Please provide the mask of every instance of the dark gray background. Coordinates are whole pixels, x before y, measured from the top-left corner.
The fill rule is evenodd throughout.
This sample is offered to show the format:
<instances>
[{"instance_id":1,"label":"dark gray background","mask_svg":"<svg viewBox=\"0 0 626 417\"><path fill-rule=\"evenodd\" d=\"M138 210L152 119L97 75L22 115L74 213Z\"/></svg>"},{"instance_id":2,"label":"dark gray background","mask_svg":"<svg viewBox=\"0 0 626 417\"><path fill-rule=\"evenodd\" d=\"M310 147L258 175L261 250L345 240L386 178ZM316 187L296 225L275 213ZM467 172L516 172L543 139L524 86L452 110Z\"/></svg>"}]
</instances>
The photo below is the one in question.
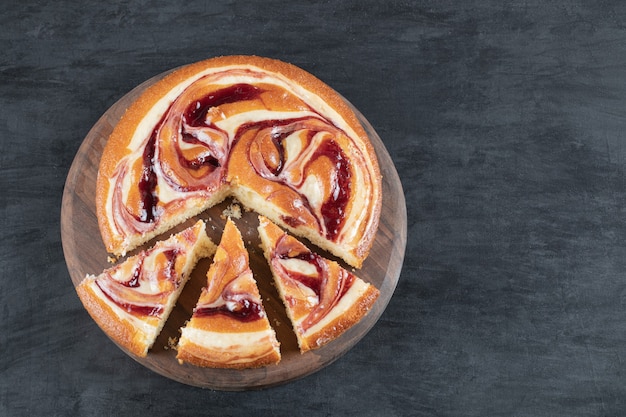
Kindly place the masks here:
<instances>
[{"instance_id":1,"label":"dark gray background","mask_svg":"<svg viewBox=\"0 0 626 417\"><path fill-rule=\"evenodd\" d=\"M561 416L617 416L626 414L626 279L626 222L626 2L463 1L221 2L188 1L70 2L10 1L0 6L0 415L164 415ZM68 170L82 139L104 111L138 83L171 68L219 54L255 54L287 60L317 75L354 103L377 129L398 169L407 200L409 234L405 262L397 290L381 320L353 350L322 371L290 384L255 392L216 392L185 386L144 369L114 346L87 315L77 298L63 260L59 222L62 191Z\"/></svg>"}]
</instances>

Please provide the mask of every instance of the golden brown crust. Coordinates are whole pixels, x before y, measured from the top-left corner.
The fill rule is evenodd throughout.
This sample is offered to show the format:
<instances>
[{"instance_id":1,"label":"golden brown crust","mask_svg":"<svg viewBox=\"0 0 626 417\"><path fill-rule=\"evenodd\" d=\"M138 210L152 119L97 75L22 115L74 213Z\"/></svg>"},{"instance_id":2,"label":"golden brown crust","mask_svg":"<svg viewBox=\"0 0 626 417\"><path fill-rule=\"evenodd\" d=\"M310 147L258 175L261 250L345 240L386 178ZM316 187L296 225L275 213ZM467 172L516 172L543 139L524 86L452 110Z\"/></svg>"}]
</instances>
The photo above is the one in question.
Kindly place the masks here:
<instances>
[{"instance_id":1,"label":"golden brown crust","mask_svg":"<svg viewBox=\"0 0 626 417\"><path fill-rule=\"evenodd\" d=\"M224 351L213 351L207 350L206 346L201 346L190 342L186 344L184 349L179 349L177 358L181 364L186 363L197 366L204 367L230 369L244 369L261 367L279 363L281 359L280 353L276 350L272 349L268 350L265 354L260 355L252 361L236 362L237 358L235 354L227 358ZM218 358L216 361L214 358Z\"/></svg>"},{"instance_id":2,"label":"golden brown crust","mask_svg":"<svg viewBox=\"0 0 626 417\"><path fill-rule=\"evenodd\" d=\"M127 248L122 247L128 243L113 231L107 215L107 200L109 193L110 179L113 175L118 162L130 152L127 146L142 119L155 105L163 97L174 88L206 70L217 68L240 67L257 68L297 82L303 88L317 95L339 115L357 135L358 145L367 157L368 171L372 174L371 179L373 188L371 195L372 201L368 208L369 218L359 226L358 238L349 244L353 246L343 257L353 266L360 267L369 253L374 240L381 208L381 178L375 151L357 117L348 104L332 89L313 75L293 65L281 61L254 56L223 56L202 61L177 69L145 90L135 102L130 106L113 131L105 147L100 164L97 183L96 207L98 220L103 240L108 251L119 255L141 243L139 238ZM161 233L174 225L166 222L157 232ZM159 233L146 233L144 241ZM221 195L214 203L221 201L225 195ZM280 216L274 216L273 221L280 221ZM189 217L181 213L181 221ZM193 216L198 213L186 213Z\"/></svg>"},{"instance_id":3,"label":"golden brown crust","mask_svg":"<svg viewBox=\"0 0 626 417\"><path fill-rule=\"evenodd\" d=\"M379 295L379 291L374 287L370 285L364 294L359 298L358 302L352 305L349 310L344 313L319 331L313 334L308 334L305 336L301 336L299 340L302 353L314 349L318 348L334 340L358 322L367 314Z\"/></svg>"},{"instance_id":4,"label":"golden brown crust","mask_svg":"<svg viewBox=\"0 0 626 417\"><path fill-rule=\"evenodd\" d=\"M76 289L78 294L85 308L93 319L106 334L117 344L138 357L145 357L150 346L146 344L144 339L138 336L137 329L127 321L121 320L109 305L108 305L94 292L92 279L86 278Z\"/></svg>"},{"instance_id":5,"label":"golden brown crust","mask_svg":"<svg viewBox=\"0 0 626 417\"><path fill-rule=\"evenodd\" d=\"M216 332L227 333L240 333L255 332L265 330L268 328L268 324L261 320L246 322L235 320L226 316L215 315L210 317L193 317L193 323L188 323L187 326L199 329ZM255 290L249 291L253 296Z\"/></svg>"}]
</instances>

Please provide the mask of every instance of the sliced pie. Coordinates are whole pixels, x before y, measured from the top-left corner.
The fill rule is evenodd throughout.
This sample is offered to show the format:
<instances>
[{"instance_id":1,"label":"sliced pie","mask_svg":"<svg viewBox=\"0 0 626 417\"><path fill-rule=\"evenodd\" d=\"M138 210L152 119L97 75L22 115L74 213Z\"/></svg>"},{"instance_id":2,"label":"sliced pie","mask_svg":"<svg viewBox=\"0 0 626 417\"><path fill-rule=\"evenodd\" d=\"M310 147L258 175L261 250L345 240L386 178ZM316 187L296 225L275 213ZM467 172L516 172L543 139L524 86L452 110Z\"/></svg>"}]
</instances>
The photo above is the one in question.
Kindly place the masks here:
<instances>
[{"instance_id":1,"label":"sliced pie","mask_svg":"<svg viewBox=\"0 0 626 417\"><path fill-rule=\"evenodd\" d=\"M258 289L249 265L249 259L240 232L232 221L228 219L219 245L207 275L207 285L202 291L192 317L182 330L177 350L177 357L180 363L185 362L204 367L233 368L239 369L257 367L278 363L280 359L279 343L266 315Z\"/></svg>"},{"instance_id":2,"label":"sliced pie","mask_svg":"<svg viewBox=\"0 0 626 417\"><path fill-rule=\"evenodd\" d=\"M119 264L104 271L99 276L87 275L77 288L78 295L88 312L109 337L126 350L139 357L145 357L156 339L198 260L212 255L217 248L206 234L204 221L198 221L195 225L160 242L150 249L143 251Z\"/></svg>"},{"instance_id":3,"label":"sliced pie","mask_svg":"<svg viewBox=\"0 0 626 417\"><path fill-rule=\"evenodd\" d=\"M381 202L381 178L375 151L355 113L342 97L321 81L303 70L281 61L251 56L227 56L207 60L178 69L154 84L139 96L115 127L104 149L98 173L96 203L98 222L106 248L111 253L121 255L232 195L249 208L271 219L298 236L302 236L358 268L370 251L379 221Z\"/></svg>"},{"instance_id":4,"label":"sliced pie","mask_svg":"<svg viewBox=\"0 0 626 417\"><path fill-rule=\"evenodd\" d=\"M322 346L338 337L364 317L377 299L379 292L374 286L365 282L335 262L322 257L308 249L305 245L285 232L266 218L260 216L259 233L265 256L268 261L279 293L283 301L297 337L301 353Z\"/></svg>"}]
</instances>

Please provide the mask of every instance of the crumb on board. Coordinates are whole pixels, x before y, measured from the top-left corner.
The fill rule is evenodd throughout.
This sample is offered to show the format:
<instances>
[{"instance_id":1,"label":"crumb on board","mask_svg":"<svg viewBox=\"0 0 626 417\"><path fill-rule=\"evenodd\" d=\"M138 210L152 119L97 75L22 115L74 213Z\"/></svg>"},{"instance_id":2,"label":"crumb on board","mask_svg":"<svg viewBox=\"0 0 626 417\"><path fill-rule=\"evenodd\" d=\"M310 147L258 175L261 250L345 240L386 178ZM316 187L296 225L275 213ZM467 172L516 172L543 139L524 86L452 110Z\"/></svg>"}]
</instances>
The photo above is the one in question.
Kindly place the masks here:
<instances>
[{"instance_id":1,"label":"crumb on board","mask_svg":"<svg viewBox=\"0 0 626 417\"><path fill-rule=\"evenodd\" d=\"M117 258L112 256L108 256L107 259L108 262L112 264L116 262L117 260Z\"/></svg>"},{"instance_id":2,"label":"crumb on board","mask_svg":"<svg viewBox=\"0 0 626 417\"><path fill-rule=\"evenodd\" d=\"M242 217L241 207L237 202L233 202L223 210L221 217L224 219L229 217L239 219Z\"/></svg>"},{"instance_id":3,"label":"crumb on board","mask_svg":"<svg viewBox=\"0 0 626 417\"><path fill-rule=\"evenodd\" d=\"M176 350L177 350L178 338L176 337L168 337L168 342L167 346L163 347L167 350L169 349Z\"/></svg>"}]
</instances>

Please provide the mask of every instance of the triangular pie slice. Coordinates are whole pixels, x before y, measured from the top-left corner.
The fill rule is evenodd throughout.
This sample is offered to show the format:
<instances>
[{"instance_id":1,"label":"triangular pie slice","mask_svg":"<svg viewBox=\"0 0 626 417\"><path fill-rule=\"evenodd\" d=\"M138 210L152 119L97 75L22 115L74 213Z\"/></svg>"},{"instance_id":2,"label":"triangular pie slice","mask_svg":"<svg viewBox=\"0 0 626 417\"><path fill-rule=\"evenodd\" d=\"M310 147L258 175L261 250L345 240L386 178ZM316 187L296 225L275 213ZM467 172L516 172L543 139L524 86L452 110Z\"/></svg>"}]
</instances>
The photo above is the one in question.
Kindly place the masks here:
<instances>
[{"instance_id":1,"label":"triangular pie slice","mask_svg":"<svg viewBox=\"0 0 626 417\"><path fill-rule=\"evenodd\" d=\"M359 278L338 264L311 251L305 245L285 232L266 218L259 216L259 233L265 256L268 261L279 293L285 305L287 314L291 321L302 353L320 347L337 338L363 318L374 304L379 294L378 289Z\"/></svg>"},{"instance_id":2,"label":"triangular pie slice","mask_svg":"<svg viewBox=\"0 0 626 417\"><path fill-rule=\"evenodd\" d=\"M117 265L105 270L99 276L87 275L77 288L78 294L87 311L108 336L118 344L136 356L145 357L155 341L199 259L211 256L216 251L216 246L205 233L205 222L199 221L192 226L162 241Z\"/></svg>"},{"instance_id":3,"label":"triangular pie slice","mask_svg":"<svg viewBox=\"0 0 626 417\"><path fill-rule=\"evenodd\" d=\"M207 285L202 291L192 317L182 330L178 346L177 360L181 363L189 363L201 367L232 368L238 369L259 367L280 362L279 344L263 307L261 297L249 265L249 258L240 233L229 217L219 245L207 275Z\"/></svg>"}]
</instances>

